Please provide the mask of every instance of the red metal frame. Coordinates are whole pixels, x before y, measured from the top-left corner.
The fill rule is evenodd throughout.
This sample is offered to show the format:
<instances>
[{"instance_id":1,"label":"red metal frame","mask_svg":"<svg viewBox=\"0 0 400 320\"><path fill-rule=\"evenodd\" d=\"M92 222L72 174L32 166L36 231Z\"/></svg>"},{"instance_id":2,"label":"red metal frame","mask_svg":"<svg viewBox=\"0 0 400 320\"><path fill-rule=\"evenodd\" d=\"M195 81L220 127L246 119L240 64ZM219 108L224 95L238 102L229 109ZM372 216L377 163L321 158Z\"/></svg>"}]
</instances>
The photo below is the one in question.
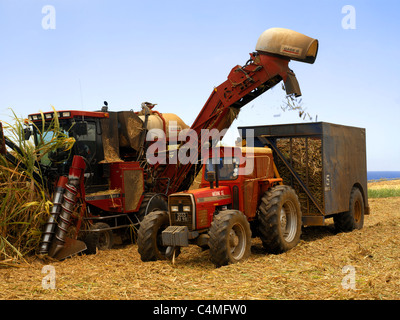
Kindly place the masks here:
<instances>
[{"instance_id":1,"label":"red metal frame","mask_svg":"<svg viewBox=\"0 0 400 320\"><path fill-rule=\"evenodd\" d=\"M124 171L132 171L130 170L141 171L144 178L144 169L140 167L139 162L120 162L116 163L110 163L110 170L112 173L110 177L110 190L114 190L118 189L120 190L119 194L111 194L107 195L103 194L95 195L89 195L84 198L86 202L107 212L125 213L134 212L139 210L143 195L141 197L139 202L137 206L134 210L125 210L125 197L126 191L124 179ZM142 194L144 190L144 180L143 178L142 190L136 190Z\"/></svg>"},{"instance_id":2,"label":"red metal frame","mask_svg":"<svg viewBox=\"0 0 400 320\"><path fill-rule=\"evenodd\" d=\"M109 114L106 112L85 111L73 110L59 110L61 111L57 111L58 117L60 119L66 119L80 117L102 118L108 118ZM41 116L42 118L42 113L36 113L28 115L30 118L37 115L38 119L36 120L30 120L33 122L37 122L42 121ZM54 110L50 112L44 112L43 115L46 116L46 114L54 114ZM64 117L62 113L66 113L69 112L71 116ZM45 120L49 120L51 119L45 118Z\"/></svg>"}]
</instances>

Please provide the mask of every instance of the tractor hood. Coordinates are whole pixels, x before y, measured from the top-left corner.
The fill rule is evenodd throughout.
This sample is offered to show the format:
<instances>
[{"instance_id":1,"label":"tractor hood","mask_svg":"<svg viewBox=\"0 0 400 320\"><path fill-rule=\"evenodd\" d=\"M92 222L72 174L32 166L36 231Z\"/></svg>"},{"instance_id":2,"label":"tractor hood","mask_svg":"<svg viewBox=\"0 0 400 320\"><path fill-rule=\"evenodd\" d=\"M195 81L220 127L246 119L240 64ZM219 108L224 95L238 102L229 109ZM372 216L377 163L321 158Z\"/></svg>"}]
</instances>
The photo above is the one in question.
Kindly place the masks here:
<instances>
[{"instance_id":1,"label":"tractor hood","mask_svg":"<svg viewBox=\"0 0 400 320\"><path fill-rule=\"evenodd\" d=\"M205 204L211 204L214 206L225 205L231 202L231 192L229 186L219 186L221 187L211 189L210 187L187 191L187 193L191 193L195 199L196 205Z\"/></svg>"}]
</instances>

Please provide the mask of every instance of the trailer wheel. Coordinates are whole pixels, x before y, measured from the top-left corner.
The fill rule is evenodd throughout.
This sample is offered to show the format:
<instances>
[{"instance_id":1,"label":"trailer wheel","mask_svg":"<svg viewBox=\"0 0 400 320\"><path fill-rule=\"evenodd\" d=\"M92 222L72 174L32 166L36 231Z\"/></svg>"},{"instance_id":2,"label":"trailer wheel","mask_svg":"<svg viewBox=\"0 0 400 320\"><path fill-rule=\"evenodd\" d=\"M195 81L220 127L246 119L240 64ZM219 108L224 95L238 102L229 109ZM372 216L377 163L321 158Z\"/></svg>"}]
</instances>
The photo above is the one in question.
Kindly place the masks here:
<instances>
[{"instance_id":1,"label":"trailer wheel","mask_svg":"<svg viewBox=\"0 0 400 320\"><path fill-rule=\"evenodd\" d=\"M141 257L141 260L145 262L147 261L166 260L165 255L167 247L162 245L162 238L161 234L169 225L169 217L167 211L154 211L146 215L141 223L138 233L138 251Z\"/></svg>"},{"instance_id":2,"label":"trailer wheel","mask_svg":"<svg viewBox=\"0 0 400 320\"><path fill-rule=\"evenodd\" d=\"M258 214L259 228L259 232L264 248L269 252L278 254L289 250L296 246L300 240L302 222L301 217L302 215L298 198L294 190L288 186L276 186L265 193L261 200Z\"/></svg>"},{"instance_id":3,"label":"trailer wheel","mask_svg":"<svg viewBox=\"0 0 400 320\"><path fill-rule=\"evenodd\" d=\"M141 204L138 213L136 214L136 218L138 222L139 223L135 223L135 227L140 227L140 224L146 215L153 211L167 211L168 209L168 205L166 200L161 194L151 193L145 193Z\"/></svg>"},{"instance_id":4,"label":"trailer wheel","mask_svg":"<svg viewBox=\"0 0 400 320\"><path fill-rule=\"evenodd\" d=\"M355 229L362 229L364 222L364 202L363 197L360 190L356 187L354 187L351 192L350 198L349 211L341 213L334 215L334 221L335 229L339 232L349 232Z\"/></svg>"},{"instance_id":5,"label":"trailer wheel","mask_svg":"<svg viewBox=\"0 0 400 320\"><path fill-rule=\"evenodd\" d=\"M242 212L235 210L227 210L219 213L214 219L211 225L209 232L210 240L209 238L210 256L211 261L218 267L238 262L249 257L251 244L251 234L250 225L246 217Z\"/></svg>"},{"instance_id":6,"label":"trailer wheel","mask_svg":"<svg viewBox=\"0 0 400 320\"><path fill-rule=\"evenodd\" d=\"M114 236L112 230L105 230L103 231L89 231L85 237L84 241L87 247L85 253L90 254L96 254L97 249L102 250L111 249L113 245L114 241ZM103 229L111 228L107 223L99 222L91 226L90 230Z\"/></svg>"}]
</instances>

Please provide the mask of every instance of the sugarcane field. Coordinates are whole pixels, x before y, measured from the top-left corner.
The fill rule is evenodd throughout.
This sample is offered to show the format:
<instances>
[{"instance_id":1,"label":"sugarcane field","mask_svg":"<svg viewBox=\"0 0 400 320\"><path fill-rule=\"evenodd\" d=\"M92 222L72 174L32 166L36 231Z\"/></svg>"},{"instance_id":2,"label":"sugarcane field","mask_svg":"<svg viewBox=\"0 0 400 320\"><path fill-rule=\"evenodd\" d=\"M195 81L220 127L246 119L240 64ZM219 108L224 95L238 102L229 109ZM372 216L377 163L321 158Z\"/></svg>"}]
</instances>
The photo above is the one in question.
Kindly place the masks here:
<instances>
[{"instance_id":1,"label":"sugarcane field","mask_svg":"<svg viewBox=\"0 0 400 320\"><path fill-rule=\"evenodd\" d=\"M258 316L264 305L245 304L252 301L400 300L400 145L397 138L400 98L392 72L385 83L375 76L382 70L400 71L398 64L390 65L400 44L391 41L392 24L400 27L398 19L389 19L400 7L396 2L385 7L371 2L343 5L333 2L318 10L314 2L303 4L290 0L285 9L277 3L260 2L258 9L240 6L234 1L191 3L180 1L149 3L136 1L80 5L64 2L44 5L28 2L18 4L0 1L0 9L7 13L4 37L9 46L0 53L4 77L0 80L3 96L0 117L0 301L127 300L146 317L198 318L204 316ZM393 47L378 64L371 57L380 57L384 41Z\"/></svg>"},{"instance_id":2,"label":"sugarcane field","mask_svg":"<svg viewBox=\"0 0 400 320\"><path fill-rule=\"evenodd\" d=\"M355 232L336 234L333 226L304 228L300 244L295 248L281 255L266 254L259 240L252 241L252 254L249 259L243 262L216 269L210 261L207 253L196 247L189 248L182 253L182 259L174 264L163 261L156 261L143 264L137 252L137 244L119 246L114 249L101 251L94 255L79 255L63 261L43 261L34 257L30 257L18 263L3 259L0 270L1 284L1 299L68 299L75 300L98 299L156 299L177 300L192 299L221 300L270 299L299 299L303 300L328 299L370 299L397 300L400 283L399 261L400 247L398 235L400 231L399 197L371 199L371 209L374 213L368 218L363 229ZM370 183L370 188L374 190L385 188L400 190L400 181ZM53 290L49 289L50 281L46 282L48 286L42 287L43 278L49 275L48 266L52 266L56 276ZM348 288L353 285L346 278L349 274L345 266L353 266L355 274L354 289Z\"/></svg>"}]
</instances>

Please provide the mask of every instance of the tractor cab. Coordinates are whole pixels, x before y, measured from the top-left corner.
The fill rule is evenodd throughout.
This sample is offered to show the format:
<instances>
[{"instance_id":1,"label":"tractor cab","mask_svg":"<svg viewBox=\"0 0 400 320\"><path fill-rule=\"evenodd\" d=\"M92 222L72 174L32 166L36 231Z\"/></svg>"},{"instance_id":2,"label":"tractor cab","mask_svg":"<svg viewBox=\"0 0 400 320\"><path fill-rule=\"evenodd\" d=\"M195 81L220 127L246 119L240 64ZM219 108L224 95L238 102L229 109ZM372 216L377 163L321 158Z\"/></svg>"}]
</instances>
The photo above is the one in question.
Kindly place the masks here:
<instances>
[{"instance_id":1,"label":"tractor cab","mask_svg":"<svg viewBox=\"0 0 400 320\"><path fill-rule=\"evenodd\" d=\"M216 179L227 182L239 180L241 182L247 179L262 178L273 176L273 161L272 150L268 148L231 147L220 147L210 151L208 156L204 160L204 173L202 178L201 187L204 187L210 183L208 177L210 172L214 171Z\"/></svg>"},{"instance_id":2,"label":"tractor cab","mask_svg":"<svg viewBox=\"0 0 400 320\"><path fill-rule=\"evenodd\" d=\"M234 147L230 148L224 147L211 151L204 163L202 181L199 188L211 187L209 189L217 188L225 186L229 187L231 195L231 202L228 209L240 210L250 219L254 218L258 202L258 194L264 192L264 187L269 187L267 182L270 180L274 183L276 183L274 176L273 156L271 148L260 148Z\"/></svg>"}]
</instances>

